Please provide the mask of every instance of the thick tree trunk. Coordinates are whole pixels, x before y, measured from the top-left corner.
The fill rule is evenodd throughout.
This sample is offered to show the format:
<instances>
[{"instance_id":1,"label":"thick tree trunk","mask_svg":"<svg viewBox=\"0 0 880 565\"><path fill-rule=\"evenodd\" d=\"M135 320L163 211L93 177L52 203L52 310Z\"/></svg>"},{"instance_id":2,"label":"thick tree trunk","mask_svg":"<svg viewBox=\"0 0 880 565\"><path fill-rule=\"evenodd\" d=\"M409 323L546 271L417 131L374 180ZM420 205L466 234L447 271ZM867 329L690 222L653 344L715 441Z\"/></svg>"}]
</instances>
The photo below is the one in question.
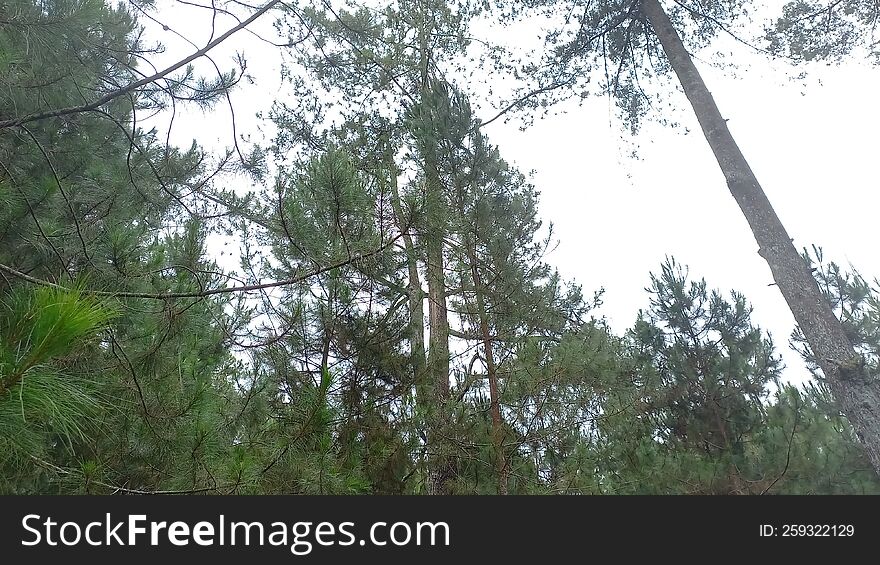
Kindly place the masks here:
<instances>
[{"instance_id":1,"label":"thick tree trunk","mask_svg":"<svg viewBox=\"0 0 880 565\"><path fill-rule=\"evenodd\" d=\"M845 334L842 326L786 231L733 138L712 97L673 25L658 0L642 0L642 12L653 28L692 106L707 140L721 168L731 193L744 214L759 245L759 253L767 262L774 278L819 364L842 411L848 418L862 442L872 466L880 474L880 387L877 382L850 368L856 366L859 358Z\"/></svg>"},{"instance_id":2,"label":"thick tree trunk","mask_svg":"<svg viewBox=\"0 0 880 565\"><path fill-rule=\"evenodd\" d=\"M504 435L503 422L501 414L497 375L491 334L489 328L482 288L481 278L477 266L475 249L469 248L472 275L474 286L477 310L482 338L490 396L490 410L492 422L492 440L496 460L495 464L496 470L498 495L508 495L508 471L506 459L504 452Z\"/></svg>"}]
</instances>

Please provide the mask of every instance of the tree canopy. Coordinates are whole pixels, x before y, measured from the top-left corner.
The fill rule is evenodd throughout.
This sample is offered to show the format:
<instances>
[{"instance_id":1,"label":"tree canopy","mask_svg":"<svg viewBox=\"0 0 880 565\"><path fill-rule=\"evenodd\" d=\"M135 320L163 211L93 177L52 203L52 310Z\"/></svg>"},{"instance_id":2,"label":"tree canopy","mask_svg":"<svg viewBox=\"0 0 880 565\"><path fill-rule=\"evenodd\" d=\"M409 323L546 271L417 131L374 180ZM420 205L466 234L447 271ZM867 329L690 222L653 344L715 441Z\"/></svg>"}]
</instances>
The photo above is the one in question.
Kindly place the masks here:
<instances>
[{"instance_id":1,"label":"tree canopy","mask_svg":"<svg viewBox=\"0 0 880 565\"><path fill-rule=\"evenodd\" d=\"M214 4L200 8L234 23L165 66L142 22L164 23L161 6L139 0L111 4L101 0L13 0L0 5L0 493L647 494L880 493L872 413L854 400L876 393L880 340L879 284L813 254L777 252L758 185L738 186L747 164L728 167L732 138L715 138L711 100L684 49L703 45L749 11L745 3L674 4L667 13L656 0L593 3L520 0L492 4L423 0L373 4ZM734 290L715 290L670 256L645 276L644 307L627 331L615 333L597 311L604 293L564 279L548 256L557 238L540 213L540 188L503 155L477 110L487 104L465 78L479 66L488 74L510 70L515 92L498 113L535 112L569 96L612 93L634 130L667 93L661 77L676 73L799 325L792 339L815 378L799 385L785 382L777 341L753 321L749 298ZM220 154L199 143L176 146L169 131L177 113L235 111L230 94L248 74L244 55L228 70L210 57L213 49L252 29L259 18L274 18L278 38L259 37L283 54L282 87L287 95L258 118L271 134L263 146L236 137ZM861 49L876 58L875 4L854 1L823 4L791 2L763 33L770 52L797 60L838 60ZM474 22L487 17L509 23L536 14L566 23L546 35L545 49L532 61L506 60L505 47L472 37ZM789 288L815 288L816 301L795 297ZM592 246L614 246L612 240L583 242L585 262Z\"/></svg>"}]
</instances>

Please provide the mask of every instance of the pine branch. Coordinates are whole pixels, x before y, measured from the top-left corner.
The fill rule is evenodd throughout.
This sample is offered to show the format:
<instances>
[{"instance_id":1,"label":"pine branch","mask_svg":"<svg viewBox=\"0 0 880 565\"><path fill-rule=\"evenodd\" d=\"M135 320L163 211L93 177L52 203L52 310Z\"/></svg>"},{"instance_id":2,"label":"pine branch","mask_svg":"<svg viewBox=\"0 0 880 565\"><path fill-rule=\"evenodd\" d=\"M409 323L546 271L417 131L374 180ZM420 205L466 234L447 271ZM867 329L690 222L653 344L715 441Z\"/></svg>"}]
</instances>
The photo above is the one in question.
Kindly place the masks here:
<instances>
[{"instance_id":1,"label":"pine branch","mask_svg":"<svg viewBox=\"0 0 880 565\"><path fill-rule=\"evenodd\" d=\"M152 490L134 489L113 485L100 481L88 478L80 471L61 467L31 455L31 459L38 465L48 470L64 475L73 475L86 479L89 483L113 490L113 494L120 493L140 495L182 495L193 494L225 490L241 486L241 483L228 485L222 485L181 490Z\"/></svg>"},{"instance_id":2,"label":"pine branch","mask_svg":"<svg viewBox=\"0 0 880 565\"><path fill-rule=\"evenodd\" d=\"M0 129L19 126L31 122L43 119L91 111L95 110L113 100L136 90L141 87L159 80L195 60L201 57L234 34L249 25L279 3L281 0L271 0L249 17L200 49L174 64L154 74L116 89L93 101L85 104L58 109L33 113L25 116L0 121Z\"/></svg>"},{"instance_id":3,"label":"pine branch","mask_svg":"<svg viewBox=\"0 0 880 565\"><path fill-rule=\"evenodd\" d=\"M295 284L326 272L378 254L390 247L403 234L399 234L378 248L366 253L356 253L343 260L337 262L294 277L277 281L238 286L217 288L191 292L165 293L120 292L106 291L85 290L81 292L95 296L103 296L121 298L139 298L160 300L182 298L197 298L220 294L246 292ZM32 284L65 290L64 286L33 277L6 265L0 263L0 270Z\"/></svg>"},{"instance_id":4,"label":"pine branch","mask_svg":"<svg viewBox=\"0 0 880 565\"><path fill-rule=\"evenodd\" d=\"M800 417L800 406L796 407L795 417L789 439L785 466L779 476L778 476L761 492L761 496L767 493L787 472L789 468L791 459L791 453L793 444L793 440L796 432Z\"/></svg>"}]
</instances>

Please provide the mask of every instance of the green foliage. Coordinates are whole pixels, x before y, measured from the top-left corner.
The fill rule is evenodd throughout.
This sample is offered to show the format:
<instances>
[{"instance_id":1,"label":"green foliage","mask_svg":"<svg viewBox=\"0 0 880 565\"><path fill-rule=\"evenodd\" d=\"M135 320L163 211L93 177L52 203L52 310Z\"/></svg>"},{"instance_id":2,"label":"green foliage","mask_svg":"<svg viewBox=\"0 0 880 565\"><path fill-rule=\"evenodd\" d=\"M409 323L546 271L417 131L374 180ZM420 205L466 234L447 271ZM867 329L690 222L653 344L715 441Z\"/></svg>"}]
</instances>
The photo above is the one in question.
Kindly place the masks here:
<instances>
[{"instance_id":1,"label":"green foliage","mask_svg":"<svg viewBox=\"0 0 880 565\"><path fill-rule=\"evenodd\" d=\"M4 453L0 467L14 476L22 466L30 467L32 458L38 458L58 448L71 449L93 429L89 423L107 401L101 395L96 375L80 374L82 357L95 352L92 340L117 313L114 309L82 294L80 289L71 290L41 287L36 289L20 289L6 295L0 305L0 452ZM2 481L0 491L15 492L19 488L14 481Z\"/></svg>"},{"instance_id":2,"label":"green foliage","mask_svg":"<svg viewBox=\"0 0 880 565\"><path fill-rule=\"evenodd\" d=\"M156 133L135 129L135 111L162 105L164 95L141 90L106 104L94 112L78 112L0 129L0 198L9 205L0 210L0 262L31 276L71 286L76 290L34 289L15 278L0 279L0 303L5 304L0 395L3 409L4 475L12 478L3 489L14 492L112 492L123 486L131 490L202 489L211 481L234 486L248 473L246 456L232 457L238 407L234 371L238 366L222 343L227 331L235 331L238 323L224 311L224 301L118 299L111 310L93 299L92 290L154 294L194 290L218 283L216 266L202 259L207 227L200 221L186 221L187 207L177 193L202 173L204 157L195 145L184 151L161 144ZM9 73L3 73L0 111L5 119L77 105L139 78L134 62L152 51L139 43L137 25L124 6L111 7L100 1L13 2L3 5L0 42ZM85 337L100 328L104 335L98 344ZM184 79L167 92L189 87Z\"/></svg>"},{"instance_id":3,"label":"green foliage","mask_svg":"<svg viewBox=\"0 0 880 565\"><path fill-rule=\"evenodd\" d=\"M80 92L93 91L99 95L112 88L114 82L124 82L133 75L127 65L133 64L136 45L133 34L135 27L134 18L123 6L115 7L101 0L53 0L37 2L29 0L10 0L0 5L0 11L3 15L0 27L0 77L3 87L0 91L0 107L15 109L3 117L24 116L38 111L56 109L83 103ZM39 89L40 96L33 96L35 89ZM105 61L114 61L111 67Z\"/></svg>"},{"instance_id":4,"label":"green foliage","mask_svg":"<svg viewBox=\"0 0 880 565\"><path fill-rule=\"evenodd\" d=\"M185 99L207 109L240 75L221 72L215 81L200 80L192 67L99 108L0 129L0 284L0 493L214 493L414 494L439 490L456 494L517 493L879 493L880 485L821 381L797 388L780 382L781 363L769 336L753 325L745 296L714 292L670 258L651 279L648 305L625 335L615 335L603 320L589 317L602 295L587 299L545 260L553 231L540 220L538 190L501 153L482 130L465 85L451 81L471 45L468 23L486 7L401 1L378 11L360 7L333 12L310 7L278 24L291 33L292 64L283 70L297 101L272 111L278 135L253 179L273 183L244 197L218 191L229 206L218 216L199 199L212 174L203 149L166 146L163 133L138 129L138 111ZM151 50L142 44L136 21L123 5L112 7L99 0L29 2L0 4L0 113L5 119L78 104L140 77L134 63ZM583 17L549 33L553 62L526 70L531 77L571 87L599 63L613 64L598 91L614 94L635 125L646 109L639 52L658 48L653 34L626 5L570 3ZM816 276L873 373L880 357L880 301L875 285L832 264L818 267ZM741 16L741 2L720 2L697 15L681 5L671 15L697 47L717 33L707 16L729 23ZM219 235L236 235L241 242L240 273L225 272L206 250ZM804 58L834 55L816 40L797 46ZM531 0L510 7L557 10L557 4ZM202 292L266 281L247 292ZM440 301L447 307L448 328L437 321ZM448 360L425 361L445 346ZM661 61L648 74L669 71Z\"/></svg>"},{"instance_id":5,"label":"green foliage","mask_svg":"<svg viewBox=\"0 0 880 565\"><path fill-rule=\"evenodd\" d=\"M800 389L790 386L783 387L776 395L775 403L768 407L766 425L754 438L754 447L748 452L749 468L754 477L762 479L758 484L764 492L782 494L880 494L880 484L849 424L833 407L833 400L827 390L820 385L811 384Z\"/></svg>"},{"instance_id":6,"label":"green foliage","mask_svg":"<svg viewBox=\"0 0 880 565\"><path fill-rule=\"evenodd\" d=\"M741 295L733 293L730 301L708 291L705 281L689 282L683 270L671 260L663 265L660 276L653 276L651 309L641 314L628 339L637 369L629 386L629 395L621 395L603 412L613 415L600 421L600 455L604 488L614 492L727 494L876 492L880 484L861 452L846 421L829 409L830 397L824 389L811 385L801 390L779 382L780 364L767 337L749 322L750 309Z\"/></svg>"},{"instance_id":7,"label":"green foliage","mask_svg":"<svg viewBox=\"0 0 880 565\"><path fill-rule=\"evenodd\" d=\"M25 374L54 358L67 354L75 344L97 330L114 315L112 310L83 295L81 291L42 287L28 293L19 291L7 296L3 302L3 315L0 319L0 333L3 337L4 346L0 358L0 373L3 377L0 381L0 394L6 393L24 378Z\"/></svg>"},{"instance_id":8,"label":"green foliage","mask_svg":"<svg viewBox=\"0 0 880 565\"><path fill-rule=\"evenodd\" d=\"M880 11L874 2L862 0L852 0L828 2L805 0L797 0L783 5L782 13L766 31L765 37L773 54L788 56L799 61L825 60L831 62L839 62L860 48L864 49L876 62L880 61L880 52L876 38L876 24Z\"/></svg>"},{"instance_id":9,"label":"green foliage","mask_svg":"<svg viewBox=\"0 0 880 565\"><path fill-rule=\"evenodd\" d=\"M820 289L833 308L836 316L840 319L846 334L858 354L863 357L855 362L863 365L867 375L877 376L880 372L880 289L880 281L869 282L856 270L846 270L834 262L825 261L821 247L813 246L811 250L804 249L803 257L812 270ZM800 330L793 331L792 340L816 378L821 381L822 377L818 364Z\"/></svg>"},{"instance_id":10,"label":"green foliage","mask_svg":"<svg viewBox=\"0 0 880 565\"><path fill-rule=\"evenodd\" d=\"M512 66L512 74L521 81L513 97L517 108L527 109L522 118L528 123L536 116L548 115L555 104L568 99L584 100L593 96L607 96L615 101L621 118L634 134L647 116L664 124L675 123L667 113L657 111L668 106L667 76L672 72L655 31L645 17L639 1L618 2L579 0L515 0L497 3L504 23L536 22L545 47L537 51L538 55ZM696 5L674 2L665 5L668 15L692 53L708 45L723 30L734 34L739 24L749 16L749 2L723 0Z\"/></svg>"}]
</instances>

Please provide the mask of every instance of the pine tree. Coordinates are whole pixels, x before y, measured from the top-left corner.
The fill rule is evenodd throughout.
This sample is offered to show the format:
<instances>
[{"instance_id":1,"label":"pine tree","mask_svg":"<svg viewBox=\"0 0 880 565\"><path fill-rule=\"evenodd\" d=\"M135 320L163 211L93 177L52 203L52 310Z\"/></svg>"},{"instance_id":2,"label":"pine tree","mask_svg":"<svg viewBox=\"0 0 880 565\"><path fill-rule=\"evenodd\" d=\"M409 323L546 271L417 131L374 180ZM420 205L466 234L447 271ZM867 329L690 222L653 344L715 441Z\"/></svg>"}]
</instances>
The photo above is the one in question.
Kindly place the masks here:
<instances>
[{"instance_id":1,"label":"pine tree","mask_svg":"<svg viewBox=\"0 0 880 565\"><path fill-rule=\"evenodd\" d=\"M590 62L603 63L605 69L614 68L613 76L607 69L600 89L614 95L634 129L650 107L651 99L642 87L672 70L686 95L725 178L728 188L748 222L759 247L758 253L767 262L776 283L821 367L838 402L858 432L873 465L880 473L880 412L872 407L880 405L880 386L851 378L840 368L859 361L857 354L792 241L734 139L712 96L697 69L679 31L695 47L709 42L720 27L739 18L748 9L744 3L716 3L698 10L679 3L668 13L658 0L633 0L621 4L572 2L567 7L580 14L571 33L558 30L548 34L549 52L541 66L532 65L543 85L521 98L519 104L546 104L548 97L564 95L574 88L588 87ZM542 0L510 4L514 12L522 7L544 9L550 5ZM567 16L566 24L576 21ZM555 4L553 10L565 11Z\"/></svg>"},{"instance_id":2,"label":"pine tree","mask_svg":"<svg viewBox=\"0 0 880 565\"><path fill-rule=\"evenodd\" d=\"M691 282L684 269L670 259L662 267L660 275L652 276L650 309L642 313L628 336L635 370L631 381L616 400L602 411L614 415L599 422L599 434L605 440L597 443L601 475L612 492L729 494L877 492L878 483L847 424L837 415L828 415L829 394L812 384L800 389L780 382L781 363L768 336L750 323L750 308L742 295L733 292L728 300L716 292L709 292L705 281Z\"/></svg>"},{"instance_id":3,"label":"pine tree","mask_svg":"<svg viewBox=\"0 0 880 565\"><path fill-rule=\"evenodd\" d=\"M264 187L245 195L211 185L228 167L228 153L216 162L196 144L182 149L167 145L168 131L145 131L139 124L145 110L160 111L187 100L208 109L237 79L228 73L208 82L182 63L143 79L135 62L152 54L129 11L97 1L48 0L0 6L0 372L0 493L450 493L878 493L880 484L859 444L859 430L835 407L840 393L808 331L794 336L817 381L799 388L780 382L780 361L768 336L752 324L746 297L720 295L669 259L651 279L650 302L629 332L617 337L603 320L590 317L602 294L588 300L545 260L554 234L538 217L539 191L494 146L472 108L476 99L454 77L467 70L468 24L487 7L405 0L384 9L308 7L285 21L294 58L284 70L296 100L271 112L278 134L263 161L242 163ZM554 53L555 93L598 37L622 70L610 84L636 121L642 110L631 50L638 30L669 34L647 0L622 11L605 4L588 9L579 38ZM880 318L876 285L821 259L819 249L797 261L819 263L811 274L860 358L837 367L868 388L876 386ZM223 270L206 243L217 236L239 236L241 275ZM802 44L817 57L843 51ZM255 19L277 4L271 1L250 14Z\"/></svg>"},{"instance_id":4,"label":"pine tree","mask_svg":"<svg viewBox=\"0 0 880 565\"><path fill-rule=\"evenodd\" d=\"M797 0L785 4L779 17L767 28L765 37L772 53L799 61L823 60L836 62L854 54L864 54L873 59L875 64L880 62L880 43L876 35L876 23L880 13L880 8L874 3L855 0L832 1L827 3L804 0Z\"/></svg>"},{"instance_id":5,"label":"pine tree","mask_svg":"<svg viewBox=\"0 0 880 565\"><path fill-rule=\"evenodd\" d=\"M406 441L393 431L388 411L376 406L383 400L401 394L403 362L395 351L401 339L400 309L404 299L383 289L373 278L389 274L381 257L365 257L338 268L330 269L297 285L288 285L277 296L264 296L260 314L278 328L269 345L254 350L253 363L268 403L269 419L279 423L276 452L267 463L267 487L285 492L359 492L371 488L374 475L395 464L391 455L382 453L387 445ZM278 178L273 202L267 202L262 215L271 227L260 242L272 253L263 268L270 277L283 278L295 272L365 254L378 246L384 224L379 216L389 213L376 192L377 184L364 175L347 153L337 148L312 159L301 174L282 173ZM360 435L368 433L372 439L364 443Z\"/></svg>"},{"instance_id":6,"label":"pine tree","mask_svg":"<svg viewBox=\"0 0 880 565\"><path fill-rule=\"evenodd\" d=\"M31 478L4 487L19 492L94 492L174 490L215 490L241 481L227 456L235 430L229 410L236 402L229 374L237 365L225 349L223 329L235 325L224 310L224 301L198 297L198 290L223 279L215 265L203 258L206 225L181 198L185 186L202 181L204 154L195 146L183 152L160 142L157 132L137 128L136 111L162 104L162 95L148 90L130 92L90 111L53 112L59 108L70 108L136 77L135 60L149 51L138 42L136 22L123 7L110 7L101 2L50 2L7 5L0 32L5 70L0 114L13 120L0 128L0 197L4 203L0 217L0 299L8 309L2 333L5 353L3 408L5 415L19 414L16 426L28 428L29 457L16 457L12 476ZM196 289L193 299L172 299L173 292ZM69 425L87 415L95 425ZM69 390L62 403L54 396L65 388Z\"/></svg>"},{"instance_id":7,"label":"pine tree","mask_svg":"<svg viewBox=\"0 0 880 565\"><path fill-rule=\"evenodd\" d=\"M346 125L333 135L348 146L378 141L382 144L371 154L364 154L368 170L386 185L392 196L391 215L404 241L408 283L397 288L405 291L409 302L409 351L418 404L415 416L425 422L418 433L424 435L431 472L423 469L421 478L430 492L445 492L448 472L442 445L446 406L449 399L450 359L445 265L447 202L439 176L440 163L431 143L440 117L434 107L440 67L465 48L461 37L465 16L446 4L402 2L379 13L362 7L351 11L305 11L311 36L318 38L313 50L300 46L299 63L313 72L318 84L340 94ZM279 123L291 123L302 108L283 107ZM400 171L415 170L416 180L403 186ZM422 336L425 297L429 331L426 345ZM314 132L293 141L315 144ZM291 35L296 37L301 20L290 21ZM300 78L293 85L306 90L307 82ZM417 40L409 46L402 39L413 34ZM402 164L397 153L406 148L407 153ZM290 133L282 133L281 142L289 143ZM423 293L421 280L423 276L428 289ZM386 115L389 119L378 119L370 114ZM445 38L438 42L428 40L435 36Z\"/></svg>"}]
</instances>

